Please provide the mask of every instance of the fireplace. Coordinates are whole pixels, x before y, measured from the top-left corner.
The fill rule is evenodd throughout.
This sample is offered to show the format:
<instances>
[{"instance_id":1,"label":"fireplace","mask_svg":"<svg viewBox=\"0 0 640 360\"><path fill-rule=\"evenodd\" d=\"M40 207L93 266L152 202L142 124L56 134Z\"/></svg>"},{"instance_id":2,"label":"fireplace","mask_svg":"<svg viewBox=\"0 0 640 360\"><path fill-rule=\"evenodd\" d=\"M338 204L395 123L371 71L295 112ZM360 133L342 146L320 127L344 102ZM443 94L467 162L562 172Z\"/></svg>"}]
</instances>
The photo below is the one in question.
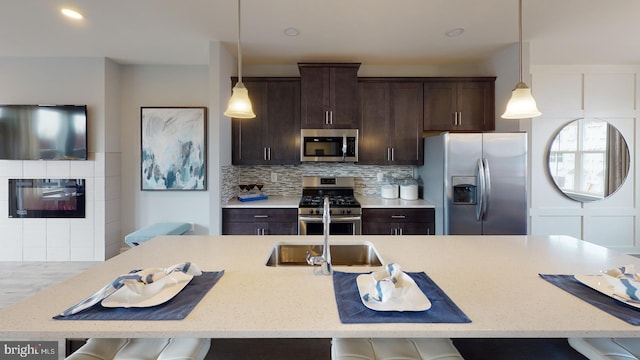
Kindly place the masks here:
<instances>
[{"instance_id":1,"label":"fireplace","mask_svg":"<svg viewBox=\"0 0 640 360\"><path fill-rule=\"evenodd\" d=\"M8 195L9 203L9 218L85 218L85 179L9 179L9 191Z\"/></svg>"}]
</instances>

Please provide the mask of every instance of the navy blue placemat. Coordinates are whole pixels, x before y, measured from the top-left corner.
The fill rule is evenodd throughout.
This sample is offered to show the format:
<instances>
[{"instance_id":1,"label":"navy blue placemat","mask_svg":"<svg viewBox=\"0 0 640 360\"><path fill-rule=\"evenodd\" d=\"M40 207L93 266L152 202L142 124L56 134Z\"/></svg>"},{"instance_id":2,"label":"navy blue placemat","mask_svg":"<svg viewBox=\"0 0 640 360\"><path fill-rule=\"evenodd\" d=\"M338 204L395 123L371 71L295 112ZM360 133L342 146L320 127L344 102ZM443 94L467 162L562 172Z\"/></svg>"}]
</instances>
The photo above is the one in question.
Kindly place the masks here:
<instances>
[{"instance_id":1,"label":"navy blue placemat","mask_svg":"<svg viewBox=\"0 0 640 360\"><path fill-rule=\"evenodd\" d=\"M595 290L575 279L574 275L561 275L539 274L543 279L600 309L628 323L636 326L640 326L640 311L636 308L625 304Z\"/></svg>"},{"instance_id":2,"label":"navy blue placemat","mask_svg":"<svg viewBox=\"0 0 640 360\"><path fill-rule=\"evenodd\" d=\"M362 302L357 286L356 279L362 273L350 273L334 271L333 276L335 295L341 323L467 323L472 322L439 287L423 272L407 272L430 301L432 305L430 309L423 311L377 311L367 308Z\"/></svg>"},{"instance_id":3,"label":"navy blue placemat","mask_svg":"<svg viewBox=\"0 0 640 360\"><path fill-rule=\"evenodd\" d=\"M57 320L181 320L185 318L210 289L214 286L224 273L224 270L215 272L203 272L202 275L193 277L187 286L174 297L165 303L153 307L133 308L107 308L97 304L83 311L69 316L61 317L56 315L53 318Z\"/></svg>"}]
</instances>

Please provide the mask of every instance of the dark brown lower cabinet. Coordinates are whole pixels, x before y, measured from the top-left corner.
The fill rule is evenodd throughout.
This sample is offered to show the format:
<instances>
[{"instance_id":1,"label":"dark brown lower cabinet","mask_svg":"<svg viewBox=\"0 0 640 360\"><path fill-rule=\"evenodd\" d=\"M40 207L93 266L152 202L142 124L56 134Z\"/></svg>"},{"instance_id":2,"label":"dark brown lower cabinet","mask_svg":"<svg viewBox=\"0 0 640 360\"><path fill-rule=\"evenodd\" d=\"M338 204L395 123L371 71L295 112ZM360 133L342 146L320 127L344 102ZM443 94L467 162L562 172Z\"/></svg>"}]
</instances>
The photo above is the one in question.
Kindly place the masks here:
<instances>
[{"instance_id":1,"label":"dark brown lower cabinet","mask_svg":"<svg viewBox=\"0 0 640 360\"><path fill-rule=\"evenodd\" d=\"M362 235L431 235L435 234L435 210L432 208L388 208L380 209L364 208L362 211Z\"/></svg>"},{"instance_id":2,"label":"dark brown lower cabinet","mask_svg":"<svg viewBox=\"0 0 640 360\"><path fill-rule=\"evenodd\" d=\"M293 209L285 208L250 208L246 209L230 208L223 208L222 213L223 217L222 222L222 235L298 235L298 212L297 208Z\"/></svg>"}]
</instances>

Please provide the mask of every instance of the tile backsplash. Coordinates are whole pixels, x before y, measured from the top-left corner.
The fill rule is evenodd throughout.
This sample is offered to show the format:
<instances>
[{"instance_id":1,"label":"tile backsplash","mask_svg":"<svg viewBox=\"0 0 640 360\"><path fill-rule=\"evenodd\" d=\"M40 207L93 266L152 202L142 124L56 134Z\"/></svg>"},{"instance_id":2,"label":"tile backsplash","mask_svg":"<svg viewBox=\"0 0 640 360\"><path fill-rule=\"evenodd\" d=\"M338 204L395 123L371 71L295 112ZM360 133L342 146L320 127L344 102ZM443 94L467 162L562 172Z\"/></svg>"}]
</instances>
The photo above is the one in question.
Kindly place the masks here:
<instances>
[{"instance_id":1,"label":"tile backsplash","mask_svg":"<svg viewBox=\"0 0 640 360\"><path fill-rule=\"evenodd\" d=\"M301 185L303 176L351 176L355 178L355 193L359 195L380 195L380 185L377 180L378 173L398 178L414 177L415 166L387 166L361 165L346 163L318 163L283 166L257 165L253 166L223 166L221 170L222 178L222 201L226 202L239 192L238 184L253 183L264 183L262 191L269 195L292 196L300 195L302 190ZM277 180L272 182L272 176Z\"/></svg>"}]
</instances>

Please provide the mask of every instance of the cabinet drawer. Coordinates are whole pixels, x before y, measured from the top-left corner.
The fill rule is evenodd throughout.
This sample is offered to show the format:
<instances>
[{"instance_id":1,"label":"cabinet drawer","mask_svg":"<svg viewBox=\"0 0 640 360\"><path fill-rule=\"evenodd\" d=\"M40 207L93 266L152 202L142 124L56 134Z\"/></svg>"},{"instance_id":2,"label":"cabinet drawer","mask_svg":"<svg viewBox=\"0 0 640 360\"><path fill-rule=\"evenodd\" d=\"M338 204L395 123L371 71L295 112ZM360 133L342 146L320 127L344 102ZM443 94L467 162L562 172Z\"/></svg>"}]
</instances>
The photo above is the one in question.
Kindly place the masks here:
<instances>
[{"instance_id":1,"label":"cabinet drawer","mask_svg":"<svg viewBox=\"0 0 640 360\"><path fill-rule=\"evenodd\" d=\"M427 222L434 222L435 218L435 210L431 208L412 209L402 208L392 209L362 209L362 215L363 221L369 222L370 221L374 222L378 221L385 222L403 223L410 222L414 223Z\"/></svg>"},{"instance_id":2,"label":"cabinet drawer","mask_svg":"<svg viewBox=\"0 0 640 360\"><path fill-rule=\"evenodd\" d=\"M223 211L223 222L297 222L297 209L256 208L242 209L229 209L225 208Z\"/></svg>"},{"instance_id":3,"label":"cabinet drawer","mask_svg":"<svg viewBox=\"0 0 640 360\"><path fill-rule=\"evenodd\" d=\"M298 226L297 222L271 222L267 223L259 222L232 222L228 221L223 223L223 235L298 235Z\"/></svg>"}]
</instances>

